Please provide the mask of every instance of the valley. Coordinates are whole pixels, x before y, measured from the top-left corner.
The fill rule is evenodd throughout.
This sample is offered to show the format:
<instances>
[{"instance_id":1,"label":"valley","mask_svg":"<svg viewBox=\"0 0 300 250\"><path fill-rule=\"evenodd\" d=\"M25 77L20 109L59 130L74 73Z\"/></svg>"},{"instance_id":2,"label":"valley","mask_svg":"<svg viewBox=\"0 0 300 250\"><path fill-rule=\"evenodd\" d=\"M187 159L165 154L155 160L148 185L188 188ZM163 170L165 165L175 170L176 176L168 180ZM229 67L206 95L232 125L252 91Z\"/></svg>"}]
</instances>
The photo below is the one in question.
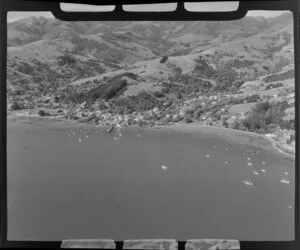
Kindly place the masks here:
<instances>
[{"instance_id":1,"label":"valley","mask_svg":"<svg viewBox=\"0 0 300 250\"><path fill-rule=\"evenodd\" d=\"M282 150L295 155L295 99L293 25L292 14L287 13L280 16L271 18L253 17L246 17L240 20L221 22L202 21L170 22L153 21L143 22L65 22L59 20L33 17L16 21L8 24L7 92L8 114L29 110L28 114L68 119L97 126L109 126L128 127L132 126L155 127L179 123L183 124L194 123L254 132L266 135L271 134Z\"/></svg>"}]
</instances>

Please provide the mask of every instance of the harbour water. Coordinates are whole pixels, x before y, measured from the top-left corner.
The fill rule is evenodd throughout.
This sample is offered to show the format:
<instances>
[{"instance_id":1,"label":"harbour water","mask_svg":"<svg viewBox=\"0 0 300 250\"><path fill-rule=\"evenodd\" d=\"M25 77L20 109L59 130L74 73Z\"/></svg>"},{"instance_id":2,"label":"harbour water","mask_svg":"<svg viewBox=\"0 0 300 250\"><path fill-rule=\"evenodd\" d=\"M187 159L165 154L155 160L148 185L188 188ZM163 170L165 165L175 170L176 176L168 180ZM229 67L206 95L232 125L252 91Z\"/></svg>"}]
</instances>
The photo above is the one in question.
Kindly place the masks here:
<instances>
[{"instance_id":1,"label":"harbour water","mask_svg":"<svg viewBox=\"0 0 300 250\"><path fill-rule=\"evenodd\" d=\"M251 241L290 240L294 239L294 174L295 162L286 159L278 153L251 146L230 142L213 135L198 132L146 129L125 129L108 133L103 129L61 128L40 127L34 124L23 124L8 122L7 148L8 194L8 240L61 240L71 238L108 238L116 240L147 238L174 238L178 240L185 240L193 238L226 238Z\"/></svg>"}]
</instances>

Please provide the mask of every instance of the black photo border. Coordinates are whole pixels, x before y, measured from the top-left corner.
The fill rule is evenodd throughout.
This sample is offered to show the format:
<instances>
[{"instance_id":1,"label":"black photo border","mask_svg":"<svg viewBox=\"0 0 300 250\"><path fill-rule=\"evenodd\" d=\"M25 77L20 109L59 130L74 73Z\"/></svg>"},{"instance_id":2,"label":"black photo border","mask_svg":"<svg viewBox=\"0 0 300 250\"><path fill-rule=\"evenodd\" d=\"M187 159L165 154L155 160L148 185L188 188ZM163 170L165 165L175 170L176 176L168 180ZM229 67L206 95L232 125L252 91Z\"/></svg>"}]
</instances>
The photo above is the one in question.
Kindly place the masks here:
<instances>
[{"instance_id":1,"label":"black photo border","mask_svg":"<svg viewBox=\"0 0 300 250\"><path fill-rule=\"evenodd\" d=\"M247 249L252 250L258 249L265 250L285 250L300 249L299 212L299 200L300 196L299 189L299 143L300 139L299 126L299 98L300 94L299 77L299 51L300 47L299 40L300 28L299 30L300 0L287 0L257 1L259 0L240 1L238 10L231 12L222 12L218 13L204 12L189 12L184 9L183 2L169 0L163 1L148 0L142 3L158 3L177 2L178 6L176 10L171 12L127 12L122 10L121 4L138 4L133 1L112 1L106 0L102 1L82 0L56 0L52 1L48 0L0 0L0 79L0 116L1 120L0 125L0 140L1 144L0 155L0 193L1 197L0 244L1 249L5 247L13 248L60 248L61 241L7 241L7 162L6 153L7 139L6 96L6 72L7 50L7 11L51 11L56 18L67 21L79 20L88 21L115 20L113 21L138 20L212 20L230 20L239 19L245 16L248 10L288 10L293 13L294 27L294 53L295 75L295 119L296 137L295 186L295 204L294 208L295 218L295 241L240 241L241 250ZM79 3L101 5L116 5L115 11L96 13L81 12L67 13L60 10L59 2ZM116 240L116 249L122 249L123 242ZM185 242L179 242L178 246L179 250L184 249ZM189 0L188 2L208 2L208 0Z\"/></svg>"}]
</instances>

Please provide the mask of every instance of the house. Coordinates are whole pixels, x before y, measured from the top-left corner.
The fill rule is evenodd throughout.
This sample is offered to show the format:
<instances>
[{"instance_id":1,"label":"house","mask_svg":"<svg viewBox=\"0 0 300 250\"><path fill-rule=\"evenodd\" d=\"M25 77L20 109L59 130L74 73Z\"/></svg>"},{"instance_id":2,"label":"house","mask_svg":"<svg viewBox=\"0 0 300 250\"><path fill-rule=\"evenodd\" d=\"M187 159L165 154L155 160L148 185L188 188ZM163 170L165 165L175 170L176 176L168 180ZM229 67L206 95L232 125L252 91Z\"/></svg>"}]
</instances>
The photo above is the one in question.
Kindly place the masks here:
<instances>
[{"instance_id":1,"label":"house","mask_svg":"<svg viewBox=\"0 0 300 250\"><path fill-rule=\"evenodd\" d=\"M274 134L265 134L265 136L271 138L275 138L277 136Z\"/></svg>"}]
</instances>

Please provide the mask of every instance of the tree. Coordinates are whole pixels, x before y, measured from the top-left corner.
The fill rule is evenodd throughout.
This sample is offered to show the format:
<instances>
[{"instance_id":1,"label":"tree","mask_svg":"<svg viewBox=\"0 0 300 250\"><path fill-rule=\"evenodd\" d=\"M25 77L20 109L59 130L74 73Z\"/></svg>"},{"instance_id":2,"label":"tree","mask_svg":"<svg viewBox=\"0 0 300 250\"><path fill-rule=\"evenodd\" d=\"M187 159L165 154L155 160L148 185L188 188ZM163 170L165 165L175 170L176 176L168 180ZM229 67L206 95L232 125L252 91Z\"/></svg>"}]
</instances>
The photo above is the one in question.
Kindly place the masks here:
<instances>
[{"instance_id":1,"label":"tree","mask_svg":"<svg viewBox=\"0 0 300 250\"><path fill-rule=\"evenodd\" d=\"M288 103L285 101L281 102L275 102L271 103L267 102L261 102L256 104L252 110L251 115L250 115L244 120L243 125L250 130L259 132L266 131L273 125L278 125L282 124L282 118L285 116L284 111L288 106Z\"/></svg>"},{"instance_id":2,"label":"tree","mask_svg":"<svg viewBox=\"0 0 300 250\"><path fill-rule=\"evenodd\" d=\"M17 110L23 109L22 108L19 103L15 101L15 102L12 103L11 110L14 110L12 111Z\"/></svg>"},{"instance_id":3,"label":"tree","mask_svg":"<svg viewBox=\"0 0 300 250\"><path fill-rule=\"evenodd\" d=\"M41 116L46 116L46 112L43 110L39 110L38 114Z\"/></svg>"},{"instance_id":4,"label":"tree","mask_svg":"<svg viewBox=\"0 0 300 250\"><path fill-rule=\"evenodd\" d=\"M224 120L222 123L222 125L227 128L228 128L228 124L229 125L227 121L228 120Z\"/></svg>"},{"instance_id":5,"label":"tree","mask_svg":"<svg viewBox=\"0 0 300 250\"><path fill-rule=\"evenodd\" d=\"M199 110L195 110L193 113L193 117L194 119L198 119L200 115L200 111Z\"/></svg>"},{"instance_id":6,"label":"tree","mask_svg":"<svg viewBox=\"0 0 300 250\"><path fill-rule=\"evenodd\" d=\"M168 56L163 56L160 61L160 63L164 63L168 60Z\"/></svg>"},{"instance_id":7,"label":"tree","mask_svg":"<svg viewBox=\"0 0 300 250\"><path fill-rule=\"evenodd\" d=\"M246 101L250 103L251 102L256 102L260 100L260 96L256 94L249 96L246 97Z\"/></svg>"},{"instance_id":8,"label":"tree","mask_svg":"<svg viewBox=\"0 0 300 250\"><path fill-rule=\"evenodd\" d=\"M187 117L184 119L185 123L192 123L193 121L191 118Z\"/></svg>"},{"instance_id":9,"label":"tree","mask_svg":"<svg viewBox=\"0 0 300 250\"><path fill-rule=\"evenodd\" d=\"M233 130L234 129L238 129L237 130L240 128L240 124L238 120L235 120L232 125Z\"/></svg>"},{"instance_id":10,"label":"tree","mask_svg":"<svg viewBox=\"0 0 300 250\"><path fill-rule=\"evenodd\" d=\"M158 98L161 98L165 96L162 92L158 91L154 91L156 92L153 92L153 95Z\"/></svg>"},{"instance_id":11,"label":"tree","mask_svg":"<svg viewBox=\"0 0 300 250\"><path fill-rule=\"evenodd\" d=\"M269 67L265 66L263 66L263 69L267 71L269 70Z\"/></svg>"}]
</instances>

